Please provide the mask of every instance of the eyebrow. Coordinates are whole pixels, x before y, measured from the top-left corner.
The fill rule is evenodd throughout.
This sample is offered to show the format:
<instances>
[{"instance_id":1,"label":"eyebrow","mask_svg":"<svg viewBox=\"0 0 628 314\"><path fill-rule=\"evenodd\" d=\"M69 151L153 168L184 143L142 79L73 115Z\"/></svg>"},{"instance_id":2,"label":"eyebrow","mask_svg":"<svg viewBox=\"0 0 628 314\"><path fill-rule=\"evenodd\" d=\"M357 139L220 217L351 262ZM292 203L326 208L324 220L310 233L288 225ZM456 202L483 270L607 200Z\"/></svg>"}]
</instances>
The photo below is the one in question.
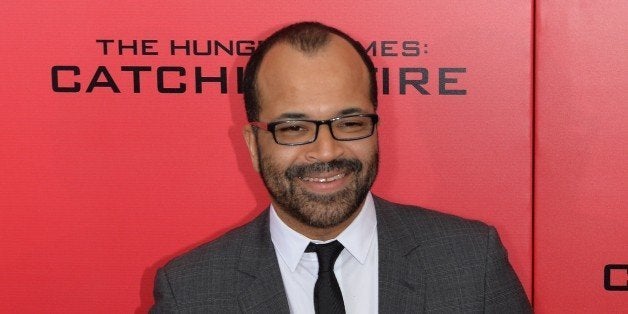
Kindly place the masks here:
<instances>
[{"instance_id":1,"label":"eyebrow","mask_svg":"<svg viewBox=\"0 0 628 314\"><path fill-rule=\"evenodd\" d=\"M285 112L287 113L283 113L274 119L272 120L300 119L308 119L307 115L303 113L293 112ZM343 109L337 114L330 118L347 115L354 114L364 113L365 112L362 108L353 107L351 108Z\"/></svg>"},{"instance_id":2,"label":"eyebrow","mask_svg":"<svg viewBox=\"0 0 628 314\"><path fill-rule=\"evenodd\" d=\"M356 107L351 107L353 108L348 108L341 111L340 111L339 115L346 115L353 114L362 113L365 111L361 109Z\"/></svg>"}]
</instances>

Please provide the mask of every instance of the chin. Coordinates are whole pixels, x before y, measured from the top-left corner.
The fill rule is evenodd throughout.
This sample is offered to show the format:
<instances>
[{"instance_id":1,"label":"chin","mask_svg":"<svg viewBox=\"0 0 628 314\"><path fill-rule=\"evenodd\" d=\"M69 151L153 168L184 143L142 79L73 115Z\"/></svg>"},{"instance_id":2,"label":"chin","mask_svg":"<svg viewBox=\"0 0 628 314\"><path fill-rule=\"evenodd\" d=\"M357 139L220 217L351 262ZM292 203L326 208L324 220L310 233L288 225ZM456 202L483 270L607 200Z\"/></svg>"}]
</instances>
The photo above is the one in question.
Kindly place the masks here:
<instances>
[{"instance_id":1,"label":"chin","mask_svg":"<svg viewBox=\"0 0 628 314\"><path fill-rule=\"evenodd\" d=\"M358 211L366 195L362 198L355 189L345 188L343 190L327 194L322 194L306 192L299 193L298 202L290 202L286 208L287 212L296 219L309 226L319 228L329 228L337 226L346 221Z\"/></svg>"}]
</instances>

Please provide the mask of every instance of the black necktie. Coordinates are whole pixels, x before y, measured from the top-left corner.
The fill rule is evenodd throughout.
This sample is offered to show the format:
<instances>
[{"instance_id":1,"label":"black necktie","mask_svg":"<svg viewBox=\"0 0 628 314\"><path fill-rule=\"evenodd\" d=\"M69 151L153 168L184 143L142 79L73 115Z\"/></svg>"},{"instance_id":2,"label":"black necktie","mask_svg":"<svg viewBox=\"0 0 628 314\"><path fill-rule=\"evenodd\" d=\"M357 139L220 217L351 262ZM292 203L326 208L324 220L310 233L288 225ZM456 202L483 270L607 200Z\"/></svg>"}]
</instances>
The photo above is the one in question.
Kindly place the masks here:
<instances>
[{"instance_id":1,"label":"black necktie","mask_svg":"<svg viewBox=\"0 0 628 314\"><path fill-rule=\"evenodd\" d=\"M306 252L316 252L319 265L318 278L315 284L314 297L315 313L320 314L345 313L344 304L341 291L333 270L336 259L344 248L342 244L337 241L324 244L318 244L310 243L306 249Z\"/></svg>"}]
</instances>

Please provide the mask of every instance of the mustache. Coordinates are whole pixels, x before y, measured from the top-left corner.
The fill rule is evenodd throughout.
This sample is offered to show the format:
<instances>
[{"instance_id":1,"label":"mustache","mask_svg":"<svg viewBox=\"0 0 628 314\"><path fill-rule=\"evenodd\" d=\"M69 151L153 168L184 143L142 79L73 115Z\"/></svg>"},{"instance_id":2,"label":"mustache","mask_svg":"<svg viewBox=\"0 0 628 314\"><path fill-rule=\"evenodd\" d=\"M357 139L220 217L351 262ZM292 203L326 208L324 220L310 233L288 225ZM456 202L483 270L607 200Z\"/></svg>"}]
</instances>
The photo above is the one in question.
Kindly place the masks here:
<instances>
[{"instance_id":1,"label":"mustache","mask_svg":"<svg viewBox=\"0 0 628 314\"><path fill-rule=\"evenodd\" d=\"M359 172L363 169L363 163L356 159L337 159L327 162L316 162L311 164L301 165L295 165L290 167L286 170L285 175L287 178L291 179L308 176L313 173L328 172L336 170L344 170L347 172Z\"/></svg>"}]
</instances>

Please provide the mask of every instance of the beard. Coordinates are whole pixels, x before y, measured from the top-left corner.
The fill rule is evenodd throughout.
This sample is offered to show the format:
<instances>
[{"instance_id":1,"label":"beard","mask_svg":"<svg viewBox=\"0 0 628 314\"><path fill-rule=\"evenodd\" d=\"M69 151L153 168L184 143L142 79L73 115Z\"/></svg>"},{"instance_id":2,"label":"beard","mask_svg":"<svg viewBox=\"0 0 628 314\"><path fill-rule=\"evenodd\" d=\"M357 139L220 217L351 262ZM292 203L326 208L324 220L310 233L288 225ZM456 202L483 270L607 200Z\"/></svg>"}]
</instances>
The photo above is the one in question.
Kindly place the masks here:
<instances>
[{"instance_id":1,"label":"beard","mask_svg":"<svg viewBox=\"0 0 628 314\"><path fill-rule=\"evenodd\" d=\"M328 228L336 226L345 221L360 209L375 179L378 169L378 152L376 151L364 163L357 159L338 159L327 162L318 162L310 164L293 165L284 170L279 165L275 164L269 156L263 156L258 145L258 159L260 167L260 173L267 189L279 207L285 212L303 224L318 228ZM312 193L300 185L301 178L331 171L342 171L347 176L354 176L343 190L327 194Z\"/></svg>"}]
</instances>

